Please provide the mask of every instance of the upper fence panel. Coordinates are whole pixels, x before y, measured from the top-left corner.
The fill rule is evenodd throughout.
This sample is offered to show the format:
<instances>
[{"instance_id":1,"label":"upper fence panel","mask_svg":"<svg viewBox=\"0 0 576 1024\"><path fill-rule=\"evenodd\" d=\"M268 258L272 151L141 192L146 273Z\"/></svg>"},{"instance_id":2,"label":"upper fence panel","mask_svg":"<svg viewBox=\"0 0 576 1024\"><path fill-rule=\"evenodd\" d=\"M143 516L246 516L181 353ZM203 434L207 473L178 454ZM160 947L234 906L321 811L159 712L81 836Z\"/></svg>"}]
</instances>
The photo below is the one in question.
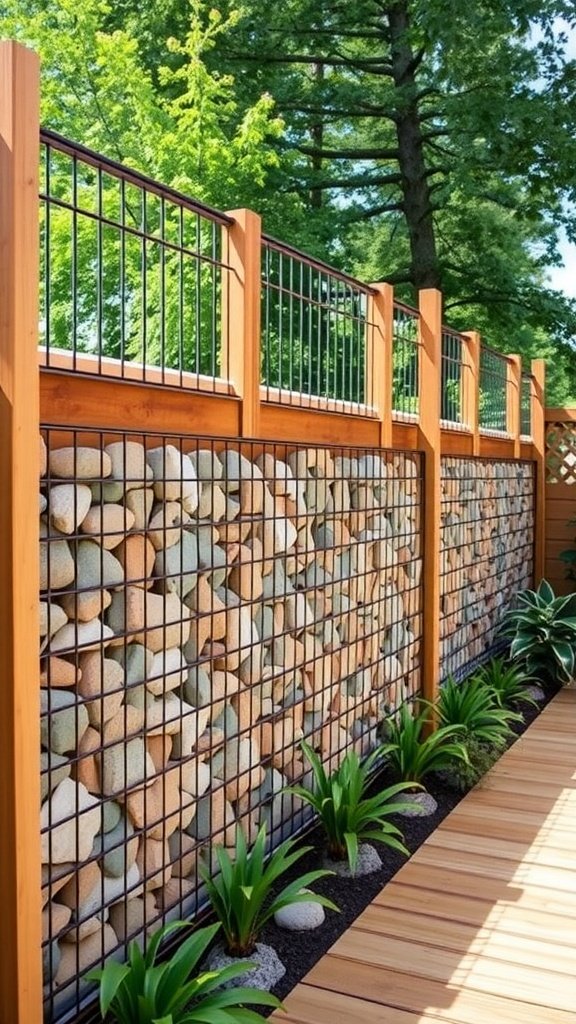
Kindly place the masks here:
<instances>
[{"instance_id":1,"label":"upper fence panel","mask_svg":"<svg viewBox=\"0 0 576 1024\"><path fill-rule=\"evenodd\" d=\"M262 283L261 306L262 339L261 352L261 379L267 401L369 415L373 413L374 398L372 386L373 376L368 349L368 337L375 324L369 319L371 290L367 285L264 234L262 241Z\"/></svg>"},{"instance_id":2,"label":"upper fence panel","mask_svg":"<svg viewBox=\"0 0 576 1024\"><path fill-rule=\"evenodd\" d=\"M222 257L222 228L233 222L229 218L141 174L47 131L41 131L41 211L41 361L46 367L194 389L224 391L232 390L220 377L226 361L223 351L222 290L226 267Z\"/></svg>"},{"instance_id":3,"label":"upper fence panel","mask_svg":"<svg viewBox=\"0 0 576 1024\"><path fill-rule=\"evenodd\" d=\"M464 422L464 384L463 337L459 334L443 326L442 331L441 358L441 421L454 425L461 426Z\"/></svg>"},{"instance_id":4,"label":"upper fence panel","mask_svg":"<svg viewBox=\"0 0 576 1024\"><path fill-rule=\"evenodd\" d=\"M392 405L393 411L397 415L417 418L419 412L420 394L420 343L418 310L395 301L393 313L393 362Z\"/></svg>"},{"instance_id":5,"label":"upper fence panel","mask_svg":"<svg viewBox=\"0 0 576 1024\"><path fill-rule=\"evenodd\" d=\"M494 431L500 433L506 433L507 427L508 360L505 356L483 345L480 354L480 384L479 407L479 425L481 430Z\"/></svg>"},{"instance_id":6,"label":"upper fence panel","mask_svg":"<svg viewBox=\"0 0 576 1024\"><path fill-rule=\"evenodd\" d=\"M520 401L521 405L520 418L520 424L521 436L527 438L531 438L532 434L532 409L533 385L532 374L523 372L521 380L521 390Z\"/></svg>"}]
</instances>

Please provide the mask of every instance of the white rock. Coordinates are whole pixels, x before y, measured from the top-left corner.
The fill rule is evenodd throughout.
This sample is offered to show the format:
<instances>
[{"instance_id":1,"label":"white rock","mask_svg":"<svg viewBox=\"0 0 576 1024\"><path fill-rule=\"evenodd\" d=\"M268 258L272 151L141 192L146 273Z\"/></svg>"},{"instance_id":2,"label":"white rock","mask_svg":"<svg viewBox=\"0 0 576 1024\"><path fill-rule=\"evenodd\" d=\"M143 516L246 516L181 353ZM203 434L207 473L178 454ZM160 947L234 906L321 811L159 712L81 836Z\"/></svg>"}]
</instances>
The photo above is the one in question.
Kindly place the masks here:
<instances>
[{"instance_id":1,"label":"white rock","mask_svg":"<svg viewBox=\"0 0 576 1024\"><path fill-rule=\"evenodd\" d=\"M181 502L184 509L189 513L195 511L199 502L200 492L197 475L189 456L183 454L173 445L169 445L149 450L146 457L154 475L154 491L157 499L167 501L177 500Z\"/></svg>"},{"instance_id":2,"label":"white rock","mask_svg":"<svg viewBox=\"0 0 576 1024\"><path fill-rule=\"evenodd\" d=\"M109 456L99 449L79 446L51 450L49 454L49 462L50 474L55 477L70 479L96 479L109 476L112 468Z\"/></svg>"},{"instance_id":3,"label":"white rock","mask_svg":"<svg viewBox=\"0 0 576 1024\"><path fill-rule=\"evenodd\" d=\"M161 696L186 682L188 673L188 666L180 648L176 647L154 654L146 682L146 686L150 693L156 696Z\"/></svg>"},{"instance_id":4,"label":"white rock","mask_svg":"<svg viewBox=\"0 0 576 1024\"><path fill-rule=\"evenodd\" d=\"M90 794L83 785L66 778L57 786L49 800L41 808L41 830L47 829L50 825L50 832L42 831L41 839L42 863L51 863L55 864L80 862L85 860L90 856L95 836L99 830L101 817L99 800Z\"/></svg>"},{"instance_id":5,"label":"white rock","mask_svg":"<svg viewBox=\"0 0 576 1024\"><path fill-rule=\"evenodd\" d=\"M101 646L107 646L114 637L114 632L97 618L87 622L68 623L53 636L50 643L50 652L54 654L60 652L70 652L81 648L83 652L94 650Z\"/></svg>"},{"instance_id":6,"label":"white rock","mask_svg":"<svg viewBox=\"0 0 576 1024\"><path fill-rule=\"evenodd\" d=\"M109 796L114 796L143 784L154 779L156 772L154 764L146 749L144 739L137 737L126 742L107 747L102 754L102 792Z\"/></svg>"},{"instance_id":7,"label":"white rock","mask_svg":"<svg viewBox=\"0 0 576 1024\"><path fill-rule=\"evenodd\" d=\"M290 931L303 931L312 930L319 927L325 922L325 910L319 903L311 901L302 901L282 908L274 913L274 921L277 926ZM302 888L299 893L304 894L310 891Z\"/></svg>"},{"instance_id":8,"label":"white rock","mask_svg":"<svg viewBox=\"0 0 576 1024\"><path fill-rule=\"evenodd\" d=\"M66 534L73 534L85 518L90 508L92 497L91 489L84 484L62 484L51 487L49 493L49 516L52 526L60 532Z\"/></svg>"},{"instance_id":9,"label":"white rock","mask_svg":"<svg viewBox=\"0 0 576 1024\"><path fill-rule=\"evenodd\" d=\"M120 441L109 444L105 448L106 454L110 461L112 479L121 483L123 492L144 487L147 482L152 479L152 472L146 461L146 451L141 443L129 441Z\"/></svg>"}]
</instances>

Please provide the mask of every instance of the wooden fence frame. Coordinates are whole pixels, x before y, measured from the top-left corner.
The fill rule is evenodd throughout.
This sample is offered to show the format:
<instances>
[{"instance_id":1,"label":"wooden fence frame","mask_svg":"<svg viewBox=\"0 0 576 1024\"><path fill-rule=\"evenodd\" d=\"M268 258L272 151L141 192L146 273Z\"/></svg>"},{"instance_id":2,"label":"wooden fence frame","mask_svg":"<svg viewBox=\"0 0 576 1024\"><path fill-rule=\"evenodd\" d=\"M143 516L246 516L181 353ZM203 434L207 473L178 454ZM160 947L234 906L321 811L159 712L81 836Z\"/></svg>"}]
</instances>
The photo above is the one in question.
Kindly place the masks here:
<instances>
[{"instance_id":1,"label":"wooden fence frame","mask_svg":"<svg viewBox=\"0 0 576 1024\"><path fill-rule=\"evenodd\" d=\"M368 300L368 372L373 375L366 393L375 397L372 417L263 402L260 384L260 218L251 210L233 210L234 225L224 229L227 259L231 267L224 322L234 324L234 345L223 346L230 354L226 373L235 386L236 395L179 390L171 386L80 375L62 369L38 368L38 233L39 73L37 56L15 42L0 43L0 422L0 476L4 488L0 505L0 540L3 570L0 592L0 833L0 1024L38 1024L42 1021L40 836L38 827L40 764L38 662L34 639L38 634L38 519L33 513L38 493L38 423L57 423L61 426L153 430L175 435L198 427L198 434L278 441L420 450L425 452L424 638L423 683L425 697L434 698L439 680L440 556L440 471L442 455L533 460L537 468L535 575L541 577L544 563L544 361L532 363L532 437L529 443L520 437L519 357L508 357L509 401L507 411L508 437L480 431L478 421L480 337L474 332L466 333L463 360L463 426L445 430L440 424L441 320L442 294L430 288L420 293L420 416L412 420L395 419L392 413L392 365L393 289L388 284L375 284Z\"/></svg>"}]
</instances>

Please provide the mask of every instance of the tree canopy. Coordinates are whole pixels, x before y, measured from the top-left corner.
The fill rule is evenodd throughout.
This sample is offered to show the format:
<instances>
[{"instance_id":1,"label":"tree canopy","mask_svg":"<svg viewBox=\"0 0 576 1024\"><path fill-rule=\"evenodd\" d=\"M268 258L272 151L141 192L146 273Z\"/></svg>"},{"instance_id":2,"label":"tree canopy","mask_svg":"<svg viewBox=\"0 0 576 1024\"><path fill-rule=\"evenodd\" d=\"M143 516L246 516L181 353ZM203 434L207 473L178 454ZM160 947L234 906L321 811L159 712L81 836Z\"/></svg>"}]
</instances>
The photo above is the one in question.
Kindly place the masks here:
<instances>
[{"instance_id":1,"label":"tree canopy","mask_svg":"<svg viewBox=\"0 0 576 1024\"><path fill-rule=\"evenodd\" d=\"M446 318L455 328L478 328L493 345L528 356L551 355L549 397L556 403L575 398L576 305L549 287L545 270L559 260L558 239L561 227L575 240L576 175L576 63L568 57L566 31L576 26L572 0L410 0L285 0L280 6L222 0L212 7L201 0L121 0L115 5L89 0L79 7L70 0L1 0L4 31L38 47L44 67L43 118L46 124L222 208L249 205L262 212L266 229L368 280L391 280L402 297L413 299L417 287L442 287Z\"/></svg>"}]
</instances>

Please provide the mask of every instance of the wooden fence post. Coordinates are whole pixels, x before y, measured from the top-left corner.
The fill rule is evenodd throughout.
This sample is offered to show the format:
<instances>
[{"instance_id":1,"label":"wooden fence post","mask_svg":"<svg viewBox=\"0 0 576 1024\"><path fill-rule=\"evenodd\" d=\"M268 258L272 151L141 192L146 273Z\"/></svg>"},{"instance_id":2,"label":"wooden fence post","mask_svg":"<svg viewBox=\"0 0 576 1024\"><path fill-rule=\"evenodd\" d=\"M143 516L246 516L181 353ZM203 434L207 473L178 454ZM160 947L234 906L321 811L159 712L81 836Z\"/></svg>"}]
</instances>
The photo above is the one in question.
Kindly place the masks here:
<instances>
[{"instance_id":1,"label":"wooden fence post","mask_svg":"<svg viewBox=\"0 0 576 1024\"><path fill-rule=\"evenodd\" d=\"M39 63L36 55L17 43L0 41L0 562L2 569L0 588L0 1021L4 1024L41 1024L42 1014L40 810L40 699L38 649L39 626L39 523L37 510L39 480L38 261L39 214L38 183L39 151Z\"/></svg>"},{"instance_id":2,"label":"wooden fence post","mask_svg":"<svg viewBox=\"0 0 576 1024\"><path fill-rule=\"evenodd\" d=\"M469 428L472 435L472 456L478 456L480 452L479 417L480 383L480 356L481 342L479 332L464 332L463 359L463 422Z\"/></svg>"},{"instance_id":3,"label":"wooden fence post","mask_svg":"<svg viewBox=\"0 0 576 1024\"><path fill-rule=\"evenodd\" d=\"M424 601L423 616L423 697L428 700L436 700L440 678L440 567L441 515L441 436L440 417L442 314L442 295L437 289L426 289L419 292L420 356L419 446L425 454L424 503L424 543L423 560Z\"/></svg>"},{"instance_id":4,"label":"wooden fence post","mask_svg":"<svg viewBox=\"0 0 576 1024\"><path fill-rule=\"evenodd\" d=\"M394 293L393 286L386 283L375 283L370 286L375 292L368 296L367 319L369 334L368 338L366 366L367 394L367 404L372 405L376 411L380 422L380 434L379 443L382 448L389 448L392 444L392 389L393 367L393 309Z\"/></svg>"},{"instance_id":5,"label":"wooden fence post","mask_svg":"<svg viewBox=\"0 0 576 1024\"><path fill-rule=\"evenodd\" d=\"M544 359L534 359L531 364L532 378L532 390L531 419L533 450L536 463L535 522L534 551L534 572L536 587L545 574L545 542L546 522L545 499L546 490L545 387L545 374L546 364Z\"/></svg>"},{"instance_id":6,"label":"wooden fence post","mask_svg":"<svg viewBox=\"0 0 576 1024\"><path fill-rule=\"evenodd\" d=\"M521 392L522 370L522 361L520 355L509 355L507 368L506 411L506 431L513 441L513 457L517 460L520 456L521 414Z\"/></svg>"},{"instance_id":7,"label":"wooden fence post","mask_svg":"<svg viewBox=\"0 0 576 1024\"><path fill-rule=\"evenodd\" d=\"M227 285L223 289L222 316L222 372L233 384L242 402L242 408L240 428L242 437L249 438L258 437L260 433L260 342L261 320L261 217L253 211L248 209L229 210L229 216L234 217L234 224L224 229L224 262L231 268L227 272Z\"/></svg>"}]
</instances>

